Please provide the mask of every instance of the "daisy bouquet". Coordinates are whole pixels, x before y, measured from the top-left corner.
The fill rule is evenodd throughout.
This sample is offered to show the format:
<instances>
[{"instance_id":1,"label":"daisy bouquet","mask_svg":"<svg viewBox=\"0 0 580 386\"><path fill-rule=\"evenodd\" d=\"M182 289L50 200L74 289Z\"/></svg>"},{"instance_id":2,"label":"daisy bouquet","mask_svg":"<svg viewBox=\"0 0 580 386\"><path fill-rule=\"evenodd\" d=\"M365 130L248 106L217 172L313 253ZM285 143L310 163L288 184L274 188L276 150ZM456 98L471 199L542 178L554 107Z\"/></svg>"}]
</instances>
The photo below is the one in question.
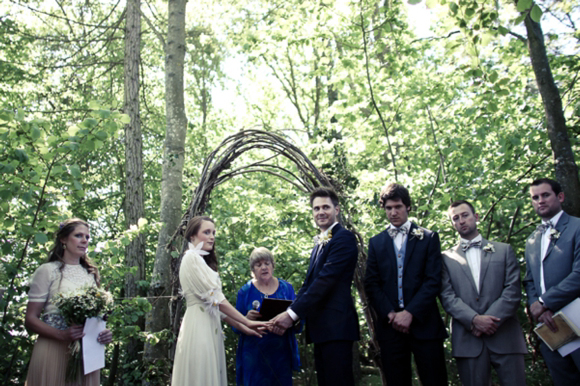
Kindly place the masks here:
<instances>
[{"instance_id":1,"label":"daisy bouquet","mask_svg":"<svg viewBox=\"0 0 580 386\"><path fill-rule=\"evenodd\" d=\"M108 311L112 310L113 298L110 293L95 286L90 287L85 287L69 292L56 294L52 300L54 305L58 308L61 314L68 326L75 325L84 325L86 318L101 317ZM66 374L67 381L73 381L77 380L82 366L82 359L81 340L75 340L69 345L70 357L67 367Z\"/></svg>"}]
</instances>

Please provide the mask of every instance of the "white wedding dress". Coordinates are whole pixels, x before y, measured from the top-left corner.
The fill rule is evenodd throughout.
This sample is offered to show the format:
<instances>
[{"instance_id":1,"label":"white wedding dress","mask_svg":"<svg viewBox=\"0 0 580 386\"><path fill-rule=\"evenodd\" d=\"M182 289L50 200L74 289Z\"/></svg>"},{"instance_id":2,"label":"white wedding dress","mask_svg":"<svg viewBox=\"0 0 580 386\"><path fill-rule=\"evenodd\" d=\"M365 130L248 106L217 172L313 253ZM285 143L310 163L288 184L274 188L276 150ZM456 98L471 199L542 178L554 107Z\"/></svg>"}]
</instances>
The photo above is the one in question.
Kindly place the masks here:
<instances>
[{"instance_id":1,"label":"white wedding dress","mask_svg":"<svg viewBox=\"0 0 580 386\"><path fill-rule=\"evenodd\" d=\"M212 270L200 255L201 244L195 247L190 242L188 251L183 256L179 272L179 276L183 294L187 303L187 308L181 326L177 342L172 377L172 386L227 386L227 375L223 334L220 320L219 303L225 299L221 289L221 283L218 273Z\"/></svg>"}]
</instances>

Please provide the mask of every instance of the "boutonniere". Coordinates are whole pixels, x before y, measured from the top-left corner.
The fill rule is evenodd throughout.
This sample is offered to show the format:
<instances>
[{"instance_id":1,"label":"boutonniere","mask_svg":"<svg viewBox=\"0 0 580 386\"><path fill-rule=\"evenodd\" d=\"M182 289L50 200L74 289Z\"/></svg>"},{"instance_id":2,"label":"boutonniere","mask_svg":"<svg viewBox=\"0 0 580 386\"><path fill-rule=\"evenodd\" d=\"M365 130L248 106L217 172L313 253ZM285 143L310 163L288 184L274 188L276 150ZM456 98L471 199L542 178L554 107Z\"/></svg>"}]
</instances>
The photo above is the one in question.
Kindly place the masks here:
<instances>
[{"instance_id":1,"label":"boutonniere","mask_svg":"<svg viewBox=\"0 0 580 386\"><path fill-rule=\"evenodd\" d=\"M315 245L320 245L324 246L331 240L332 236L332 230L329 230L327 234L325 235L318 235L313 238Z\"/></svg>"},{"instance_id":2,"label":"boutonniere","mask_svg":"<svg viewBox=\"0 0 580 386\"><path fill-rule=\"evenodd\" d=\"M556 240L560 238L560 232L555 229L556 228L551 228L549 232L549 236L550 240Z\"/></svg>"},{"instance_id":3,"label":"boutonniere","mask_svg":"<svg viewBox=\"0 0 580 386\"><path fill-rule=\"evenodd\" d=\"M419 228L414 228L410 233L411 235L419 240L421 240L424 238L424 234L423 229Z\"/></svg>"},{"instance_id":4,"label":"boutonniere","mask_svg":"<svg viewBox=\"0 0 580 386\"><path fill-rule=\"evenodd\" d=\"M493 244L489 243L483 247L483 251L486 252L493 253L495 252L495 248L494 248Z\"/></svg>"}]
</instances>

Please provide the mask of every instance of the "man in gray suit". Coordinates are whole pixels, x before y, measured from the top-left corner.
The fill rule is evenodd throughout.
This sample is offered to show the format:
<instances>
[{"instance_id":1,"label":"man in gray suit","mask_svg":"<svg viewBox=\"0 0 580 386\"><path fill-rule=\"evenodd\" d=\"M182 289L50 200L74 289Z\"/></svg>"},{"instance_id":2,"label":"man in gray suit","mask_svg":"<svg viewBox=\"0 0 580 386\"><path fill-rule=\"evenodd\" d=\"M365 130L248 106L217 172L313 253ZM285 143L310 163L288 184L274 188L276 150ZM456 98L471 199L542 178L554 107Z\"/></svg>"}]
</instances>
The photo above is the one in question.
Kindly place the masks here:
<instances>
[{"instance_id":1,"label":"man in gray suit","mask_svg":"<svg viewBox=\"0 0 580 386\"><path fill-rule=\"evenodd\" d=\"M441 298L443 307L452 317L452 354L456 361L460 378L463 385L470 386L478 385L487 386L491 384L491 367L494 367L498 375L501 385L525 385L525 371L524 356L527 352L526 344L516 313L521 301L520 269L512 248L507 244L489 241L482 238L477 229L478 216L470 203L466 201L456 201L449 207L449 214L453 226L460 235L460 243L443 253L442 287Z\"/></svg>"},{"instance_id":2,"label":"man in gray suit","mask_svg":"<svg viewBox=\"0 0 580 386\"><path fill-rule=\"evenodd\" d=\"M553 331L558 331L552 318L553 314L580 296L580 219L569 215L563 211L561 206L565 198L559 183L546 177L532 182L530 192L533 207L542 220L542 224L535 230L527 240L525 253L526 261L526 273L524 281L531 313L534 319L545 324ZM563 358L557 351L552 351L541 341L540 349L556 386L580 385L580 349Z\"/></svg>"}]
</instances>

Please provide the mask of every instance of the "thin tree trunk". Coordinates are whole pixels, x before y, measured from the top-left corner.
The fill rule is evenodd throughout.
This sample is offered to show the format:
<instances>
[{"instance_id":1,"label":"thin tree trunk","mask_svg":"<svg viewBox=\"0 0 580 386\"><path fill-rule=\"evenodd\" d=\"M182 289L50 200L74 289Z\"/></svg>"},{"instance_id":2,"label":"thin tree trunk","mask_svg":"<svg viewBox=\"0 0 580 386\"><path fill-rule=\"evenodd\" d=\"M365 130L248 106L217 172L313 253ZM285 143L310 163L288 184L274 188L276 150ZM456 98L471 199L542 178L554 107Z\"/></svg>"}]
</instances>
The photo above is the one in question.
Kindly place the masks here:
<instances>
[{"instance_id":1,"label":"thin tree trunk","mask_svg":"<svg viewBox=\"0 0 580 386\"><path fill-rule=\"evenodd\" d=\"M562 105L561 96L553 77L545 46L543 33L540 23L534 22L528 14L524 22L526 27L528 39L528 48L539 91L543 102L546 118L547 130L553 153L556 179L561 183L566 199L563 206L568 213L580 217L580 181L572 147L570 142Z\"/></svg>"},{"instance_id":2,"label":"thin tree trunk","mask_svg":"<svg viewBox=\"0 0 580 386\"><path fill-rule=\"evenodd\" d=\"M168 26L165 67L166 95L166 135L164 145L164 153L162 174L161 207L161 218L162 226L159 236L149 296L170 296L172 288L171 279L172 256L166 247L181 220L182 210L181 206L182 198L182 179L185 150L184 146L187 124L184 102L184 72L185 42L185 22L186 0L170 0L168 4ZM147 331L154 332L171 329L169 299L164 297L155 299L152 309L147 318ZM145 352L145 360L150 363L156 362L160 359L171 359L170 348L166 340L162 339L157 345L147 344Z\"/></svg>"},{"instance_id":3,"label":"thin tree trunk","mask_svg":"<svg viewBox=\"0 0 580 386\"><path fill-rule=\"evenodd\" d=\"M125 202L125 218L128 227L137 224L139 219L144 217L144 191L142 149L142 138L140 116L139 97L140 77L139 73L140 63L141 28L140 11L140 0L129 0L127 4L125 37L124 84L124 109L131 119L130 123L125 126L126 195ZM128 267L137 267L135 274L127 273L125 285L125 296L130 298L140 296L138 282L145 279L145 241L143 235L138 235L126 248L126 262ZM128 362L139 359L138 355L142 345L138 339L130 339L128 346ZM137 322L142 328L145 321L141 320Z\"/></svg>"}]
</instances>

